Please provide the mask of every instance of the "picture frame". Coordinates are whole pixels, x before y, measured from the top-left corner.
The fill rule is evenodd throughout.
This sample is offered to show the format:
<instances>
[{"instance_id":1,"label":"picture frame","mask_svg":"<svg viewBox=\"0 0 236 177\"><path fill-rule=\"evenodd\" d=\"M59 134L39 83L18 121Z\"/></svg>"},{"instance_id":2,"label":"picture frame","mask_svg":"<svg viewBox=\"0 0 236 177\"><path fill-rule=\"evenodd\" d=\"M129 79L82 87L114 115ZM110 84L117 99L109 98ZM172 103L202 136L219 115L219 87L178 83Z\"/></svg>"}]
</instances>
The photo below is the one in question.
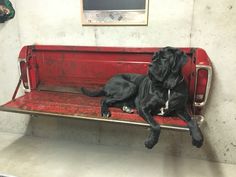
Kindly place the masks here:
<instances>
[{"instance_id":1,"label":"picture frame","mask_svg":"<svg viewBox=\"0 0 236 177\"><path fill-rule=\"evenodd\" d=\"M147 25L148 23L148 12L149 0L80 0L81 2L81 9L82 25L85 26L108 26L129 25Z\"/></svg>"}]
</instances>

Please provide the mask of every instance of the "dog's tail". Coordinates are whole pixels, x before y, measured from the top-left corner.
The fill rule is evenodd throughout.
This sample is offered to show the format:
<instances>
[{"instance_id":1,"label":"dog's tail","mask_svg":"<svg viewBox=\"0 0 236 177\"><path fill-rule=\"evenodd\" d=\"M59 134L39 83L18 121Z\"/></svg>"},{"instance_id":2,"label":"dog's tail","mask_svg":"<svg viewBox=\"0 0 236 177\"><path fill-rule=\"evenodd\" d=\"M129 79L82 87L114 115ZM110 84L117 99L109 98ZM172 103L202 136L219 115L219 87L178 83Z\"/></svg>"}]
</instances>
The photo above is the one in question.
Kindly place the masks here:
<instances>
[{"instance_id":1,"label":"dog's tail","mask_svg":"<svg viewBox=\"0 0 236 177\"><path fill-rule=\"evenodd\" d=\"M93 97L105 96L105 93L102 89L98 91L91 91L87 89L82 87L81 90L82 93L88 96Z\"/></svg>"}]
</instances>

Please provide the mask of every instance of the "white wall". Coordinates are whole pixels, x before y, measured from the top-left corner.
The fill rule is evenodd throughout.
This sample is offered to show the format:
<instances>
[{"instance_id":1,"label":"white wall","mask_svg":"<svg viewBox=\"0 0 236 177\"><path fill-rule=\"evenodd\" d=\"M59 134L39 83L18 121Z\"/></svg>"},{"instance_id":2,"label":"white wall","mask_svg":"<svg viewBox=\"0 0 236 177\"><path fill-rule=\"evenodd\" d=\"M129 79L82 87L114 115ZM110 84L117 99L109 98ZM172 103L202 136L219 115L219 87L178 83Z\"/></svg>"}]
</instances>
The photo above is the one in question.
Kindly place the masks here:
<instances>
[{"instance_id":1,"label":"white wall","mask_svg":"<svg viewBox=\"0 0 236 177\"><path fill-rule=\"evenodd\" d=\"M21 46L19 30L18 29L18 20L17 18L4 24L0 24L0 103L1 105L5 103L10 100L16 87L16 85L19 79L17 64L17 57ZM15 114L10 114L2 112L0 114L0 131L10 132L15 133L25 133L28 128L28 124L29 120L28 116L21 115Z\"/></svg>"},{"instance_id":2,"label":"white wall","mask_svg":"<svg viewBox=\"0 0 236 177\"><path fill-rule=\"evenodd\" d=\"M194 7L193 26L191 44L193 46L199 46L205 49L213 62L214 71L214 75L209 104L207 105L206 112L207 124L203 131L204 131L208 142L214 149L219 159L226 162L236 162L236 108L236 84L235 80L236 72L236 49L235 51L236 43L236 0L221 0L215 1L205 0L197 0Z\"/></svg>"},{"instance_id":3,"label":"white wall","mask_svg":"<svg viewBox=\"0 0 236 177\"><path fill-rule=\"evenodd\" d=\"M176 8L176 4L171 0L163 0L157 1L151 0L149 15L150 15L148 27L145 26L141 27L134 27L130 26L124 27L81 27L80 6L80 1L76 0L64 1L66 0L52 0L48 1L44 0L39 1L23 0L17 3L18 9L25 9L18 12L20 23L19 22L21 38L23 44L41 43L54 44L77 45L92 45L125 46L161 46L165 45L184 46L189 45L190 42L189 35L191 27L192 11L193 2L186 0L175 0L178 4L178 8Z\"/></svg>"},{"instance_id":4,"label":"white wall","mask_svg":"<svg viewBox=\"0 0 236 177\"><path fill-rule=\"evenodd\" d=\"M216 1L204 0L150 0L149 21L148 26L94 27L82 27L80 13L80 1L76 0L42 0L38 1L26 0L15 1L16 13L16 17L4 25L0 25L0 56L2 63L0 66L0 77L1 89L0 102L2 103L9 100L17 82L17 71L16 62L17 56L20 46L31 44L89 45L110 46L152 46L197 47L201 47L205 49L209 55L214 65L214 80L209 102L207 106L205 115L207 120L206 124L202 127L205 137L205 144L203 148L199 149L193 148L190 143L189 135L183 132L163 131L160 142L154 151L161 153L171 154L196 158L215 160L225 162L236 163L236 131L234 128L236 124L235 97L236 83L234 79L236 68L236 62L234 62L236 37L236 23L236 5L234 0L220 0ZM33 135L55 138L75 139L92 143L96 143L126 146L143 149L143 141L146 131L140 128L129 127L125 126L95 123L88 123L73 120L51 119L43 117L39 118L34 118L29 122L28 116L20 116L16 114L0 113L0 130L18 133L23 133L32 129ZM139 137L134 138L137 133ZM119 131L122 129L123 134ZM90 137L85 140L88 135Z\"/></svg>"}]
</instances>

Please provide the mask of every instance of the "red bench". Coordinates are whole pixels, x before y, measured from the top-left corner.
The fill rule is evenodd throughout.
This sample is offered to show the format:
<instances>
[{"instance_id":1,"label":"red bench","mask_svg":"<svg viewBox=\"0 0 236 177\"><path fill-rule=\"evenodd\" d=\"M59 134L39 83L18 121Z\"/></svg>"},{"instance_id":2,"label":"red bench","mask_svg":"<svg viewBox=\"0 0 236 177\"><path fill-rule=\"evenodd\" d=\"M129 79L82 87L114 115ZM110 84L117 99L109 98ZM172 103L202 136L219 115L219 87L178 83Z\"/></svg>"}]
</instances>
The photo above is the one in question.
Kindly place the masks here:
<instances>
[{"instance_id":1,"label":"red bench","mask_svg":"<svg viewBox=\"0 0 236 177\"><path fill-rule=\"evenodd\" d=\"M0 110L12 112L31 114L44 115L102 121L149 126L141 117L136 114L127 114L116 108L111 108L112 117L108 118L101 117L100 112L100 98L93 98L85 96L80 93L80 87L84 87L92 89L96 89L103 86L109 78L118 73L137 73L146 74L148 64L151 60L153 53L161 48L136 48L114 47L98 47L66 46L48 46L36 45L32 46L27 46L23 47L19 55L19 63L21 74L21 78L11 101L1 106ZM179 48L186 53L190 59L182 70L185 79L188 84L190 97L189 104L189 111L193 117L197 119L201 122L204 118L201 114L201 110L206 103L211 83L212 71L211 63L209 58L204 50L199 48ZM186 123L177 117L168 117L156 116L155 118L161 125L161 127L166 128L188 130ZM25 90L25 94L19 98L15 98L21 82Z\"/></svg>"}]
</instances>

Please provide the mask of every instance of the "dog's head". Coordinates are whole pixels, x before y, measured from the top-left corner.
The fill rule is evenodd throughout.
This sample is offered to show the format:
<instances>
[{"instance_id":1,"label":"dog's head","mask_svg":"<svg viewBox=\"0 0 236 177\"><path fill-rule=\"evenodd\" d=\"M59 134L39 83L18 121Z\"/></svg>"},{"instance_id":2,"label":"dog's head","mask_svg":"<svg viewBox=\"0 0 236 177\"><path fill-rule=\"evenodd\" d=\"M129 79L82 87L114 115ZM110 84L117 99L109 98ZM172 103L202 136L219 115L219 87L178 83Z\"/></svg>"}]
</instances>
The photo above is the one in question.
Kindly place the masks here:
<instances>
[{"instance_id":1,"label":"dog's head","mask_svg":"<svg viewBox=\"0 0 236 177\"><path fill-rule=\"evenodd\" d=\"M149 76L152 81L162 83L165 88L173 88L178 82L181 77L182 79L181 70L182 66L187 62L187 55L183 52L176 48L168 47L166 47L155 53L152 59L152 63L150 63L149 68Z\"/></svg>"}]
</instances>

